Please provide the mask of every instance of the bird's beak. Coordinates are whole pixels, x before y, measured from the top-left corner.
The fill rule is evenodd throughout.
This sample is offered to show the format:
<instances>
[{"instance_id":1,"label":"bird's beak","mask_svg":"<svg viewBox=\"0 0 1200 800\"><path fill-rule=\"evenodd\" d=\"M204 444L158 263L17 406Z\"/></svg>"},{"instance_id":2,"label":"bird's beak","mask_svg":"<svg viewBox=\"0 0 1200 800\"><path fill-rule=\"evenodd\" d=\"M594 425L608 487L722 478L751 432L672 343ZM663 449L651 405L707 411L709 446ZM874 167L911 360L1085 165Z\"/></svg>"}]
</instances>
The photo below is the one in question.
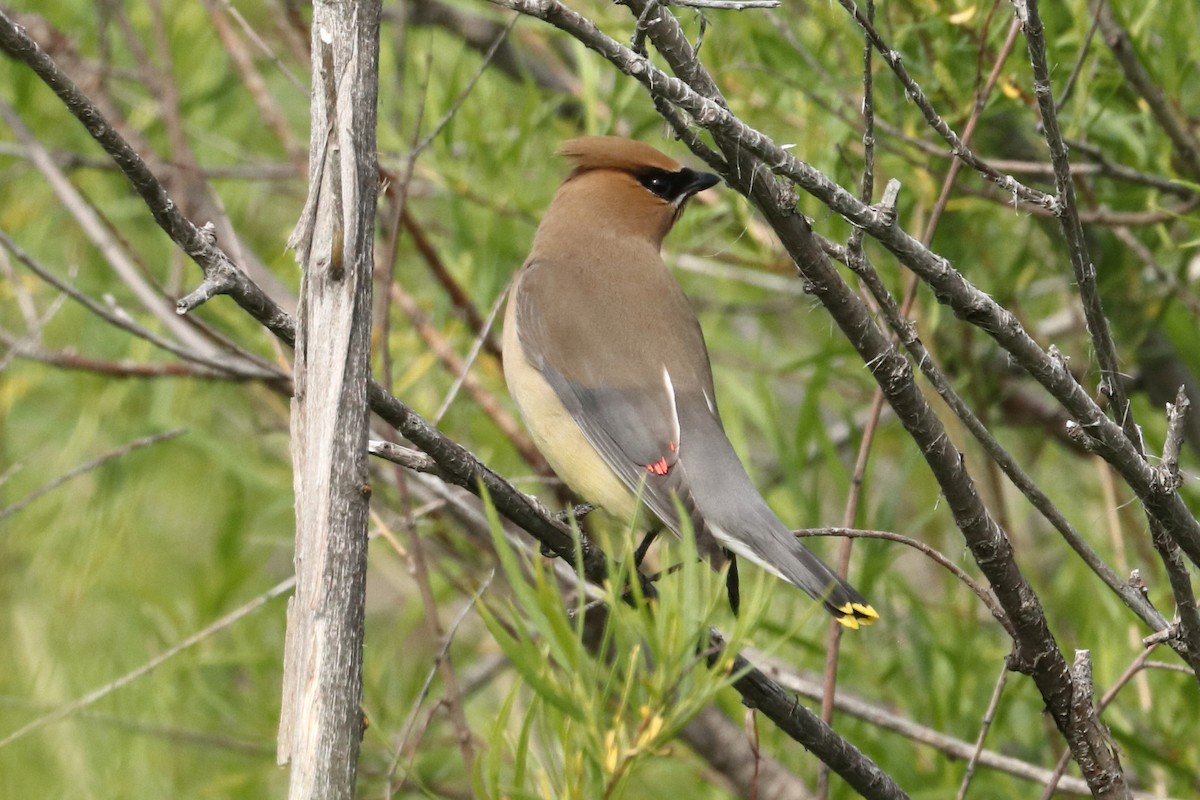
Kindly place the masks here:
<instances>
[{"instance_id":1,"label":"bird's beak","mask_svg":"<svg viewBox=\"0 0 1200 800\"><path fill-rule=\"evenodd\" d=\"M672 203L675 211L673 219L677 220L687 202L692 196L717 184L720 180L719 176L709 173L696 171L689 168L684 168L679 172L688 179Z\"/></svg>"},{"instance_id":2,"label":"bird's beak","mask_svg":"<svg viewBox=\"0 0 1200 800\"><path fill-rule=\"evenodd\" d=\"M720 181L719 176L711 173L694 171L686 168L684 171L691 179L685 186L683 196L689 197L699 192L717 185Z\"/></svg>"}]
</instances>

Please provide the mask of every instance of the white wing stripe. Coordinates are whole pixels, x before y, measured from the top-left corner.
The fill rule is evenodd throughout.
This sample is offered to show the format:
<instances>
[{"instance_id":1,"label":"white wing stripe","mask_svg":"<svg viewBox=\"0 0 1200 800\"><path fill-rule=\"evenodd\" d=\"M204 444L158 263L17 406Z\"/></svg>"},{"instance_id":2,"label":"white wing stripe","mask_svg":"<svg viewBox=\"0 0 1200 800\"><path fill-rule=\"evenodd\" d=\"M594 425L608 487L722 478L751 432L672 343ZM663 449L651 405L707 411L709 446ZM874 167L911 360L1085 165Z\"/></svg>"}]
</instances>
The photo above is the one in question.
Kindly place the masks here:
<instances>
[{"instance_id":1,"label":"white wing stripe","mask_svg":"<svg viewBox=\"0 0 1200 800\"><path fill-rule=\"evenodd\" d=\"M774 565L765 561L751 550L745 543L730 536L718 526L706 519L706 525L721 545L736 555L744 558L766 570L780 579L790 583L789 579Z\"/></svg>"},{"instance_id":2,"label":"white wing stripe","mask_svg":"<svg viewBox=\"0 0 1200 800\"><path fill-rule=\"evenodd\" d=\"M678 410L676 402L676 397L672 382L665 364L664 363L662 373L665 386L669 397L672 419L672 435L671 442L677 445L681 444L680 439L681 434Z\"/></svg>"}]
</instances>

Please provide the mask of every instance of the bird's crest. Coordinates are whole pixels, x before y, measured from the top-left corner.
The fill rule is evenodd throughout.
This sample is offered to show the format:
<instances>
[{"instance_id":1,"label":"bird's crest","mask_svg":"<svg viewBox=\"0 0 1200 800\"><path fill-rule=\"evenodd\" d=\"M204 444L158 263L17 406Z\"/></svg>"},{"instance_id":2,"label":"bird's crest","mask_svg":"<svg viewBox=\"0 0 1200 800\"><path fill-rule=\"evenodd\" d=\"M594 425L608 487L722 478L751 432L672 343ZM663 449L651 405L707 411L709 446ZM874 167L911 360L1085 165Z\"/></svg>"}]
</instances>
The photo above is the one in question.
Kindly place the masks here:
<instances>
[{"instance_id":1,"label":"bird's crest","mask_svg":"<svg viewBox=\"0 0 1200 800\"><path fill-rule=\"evenodd\" d=\"M607 169L634 172L648 168L656 168L672 173L680 170L682 165L649 145L636 141L612 136L584 136L565 141L559 148L559 154L570 160L576 171Z\"/></svg>"}]
</instances>

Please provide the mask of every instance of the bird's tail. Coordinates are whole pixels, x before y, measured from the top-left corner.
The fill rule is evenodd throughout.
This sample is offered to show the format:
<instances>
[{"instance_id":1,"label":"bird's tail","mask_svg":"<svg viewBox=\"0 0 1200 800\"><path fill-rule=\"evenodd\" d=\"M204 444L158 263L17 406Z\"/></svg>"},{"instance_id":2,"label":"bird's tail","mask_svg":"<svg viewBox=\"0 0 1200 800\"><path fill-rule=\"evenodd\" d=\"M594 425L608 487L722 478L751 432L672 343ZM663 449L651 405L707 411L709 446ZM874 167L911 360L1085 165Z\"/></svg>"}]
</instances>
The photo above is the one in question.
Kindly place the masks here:
<instances>
[{"instance_id":1,"label":"bird's tail","mask_svg":"<svg viewBox=\"0 0 1200 800\"><path fill-rule=\"evenodd\" d=\"M841 625L853 629L874 622L880 616L858 591L837 575L797 539L768 506L750 480L717 420L710 423L717 428L705 436L694 436L681 450L681 463L686 473L683 483L690 491L695 507L694 519L702 520L704 532L697 531L698 539L711 535L721 547L760 566L801 589L822 604Z\"/></svg>"},{"instance_id":2,"label":"bird's tail","mask_svg":"<svg viewBox=\"0 0 1200 800\"><path fill-rule=\"evenodd\" d=\"M791 531L786 531L786 536L792 539L790 558L783 559L780 571L784 578L820 601L828 612L843 626L852 629L873 623L879 616L875 610L856 589L835 573L814 554L795 539Z\"/></svg>"},{"instance_id":3,"label":"bird's tail","mask_svg":"<svg viewBox=\"0 0 1200 800\"><path fill-rule=\"evenodd\" d=\"M743 524L748 521L743 517L736 526L723 526L710 515L705 517L706 525L713 536L731 552L752 562L801 589L821 603L837 622L851 630L873 623L880 616L867 600L852 586L834 572L796 538L770 510L760 498L763 513L749 515L755 524L751 527Z\"/></svg>"}]
</instances>

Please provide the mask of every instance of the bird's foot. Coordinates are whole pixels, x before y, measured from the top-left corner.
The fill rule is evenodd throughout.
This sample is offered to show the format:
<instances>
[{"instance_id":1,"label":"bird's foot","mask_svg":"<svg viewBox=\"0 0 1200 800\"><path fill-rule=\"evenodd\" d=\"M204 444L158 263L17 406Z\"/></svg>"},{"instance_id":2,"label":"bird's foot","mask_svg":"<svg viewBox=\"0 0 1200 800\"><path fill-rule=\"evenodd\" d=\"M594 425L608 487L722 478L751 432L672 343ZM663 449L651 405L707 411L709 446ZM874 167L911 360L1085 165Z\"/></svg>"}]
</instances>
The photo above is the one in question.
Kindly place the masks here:
<instances>
[{"instance_id":1,"label":"bird's foot","mask_svg":"<svg viewBox=\"0 0 1200 800\"><path fill-rule=\"evenodd\" d=\"M588 503L582 503L571 508L555 514L554 518L558 521L566 525L577 524L595 509L595 505Z\"/></svg>"}]
</instances>

